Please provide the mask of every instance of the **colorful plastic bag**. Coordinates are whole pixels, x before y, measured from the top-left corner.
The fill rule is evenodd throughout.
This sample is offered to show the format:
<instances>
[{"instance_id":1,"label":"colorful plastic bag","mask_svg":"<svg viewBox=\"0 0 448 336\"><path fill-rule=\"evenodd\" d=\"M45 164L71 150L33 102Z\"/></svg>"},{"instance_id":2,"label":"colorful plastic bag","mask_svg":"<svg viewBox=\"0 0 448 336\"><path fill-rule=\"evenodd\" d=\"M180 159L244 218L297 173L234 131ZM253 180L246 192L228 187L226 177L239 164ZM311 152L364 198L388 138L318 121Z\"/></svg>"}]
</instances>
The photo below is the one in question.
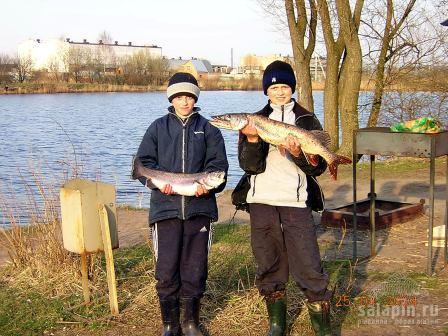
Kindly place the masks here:
<instances>
[{"instance_id":1,"label":"colorful plastic bag","mask_svg":"<svg viewBox=\"0 0 448 336\"><path fill-rule=\"evenodd\" d=\"M443 131L443 127L440 122L430 117L423 117L421 118L415 119L395 124L390 127L391 131L396 132L404 132L425 133L437 133Z\"/></svg>"}]
</instances>

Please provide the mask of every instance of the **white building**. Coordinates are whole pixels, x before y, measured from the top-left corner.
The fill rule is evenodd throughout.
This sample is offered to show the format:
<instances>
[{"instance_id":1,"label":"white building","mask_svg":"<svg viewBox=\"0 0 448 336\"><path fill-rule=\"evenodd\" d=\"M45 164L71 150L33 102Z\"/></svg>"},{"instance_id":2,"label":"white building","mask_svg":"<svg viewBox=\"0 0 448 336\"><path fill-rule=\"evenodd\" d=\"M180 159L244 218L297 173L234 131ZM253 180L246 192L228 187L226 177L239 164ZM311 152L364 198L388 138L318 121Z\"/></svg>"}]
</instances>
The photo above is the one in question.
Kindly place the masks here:
<instances>
[{"instance_id":1,"label":"white building","mask_svg":"<svg viewBox=\"0 0 448 336\"><path fill-rule=\"evenodd\" d=\"M64 40L58 39L50 39L46 40L34 39L29 39L19 44L18 49L18 55L20 59L26 59L31 61L33 70L49 70L61 72L68 72L68 66L70 62L69 56L72 51L79 51L85 55L89 55L93 59L97 58L102 60L103 64L114 66L119 60L140 52L148 53L151 57L162 57L162 48L155 45L133 45L131 41L126 44L119 44L117 40L113 43L104 43L101 40L94 43L90 43L85 39L81 42L72 41L69 39Z\"/></svg>"}]
</instances>

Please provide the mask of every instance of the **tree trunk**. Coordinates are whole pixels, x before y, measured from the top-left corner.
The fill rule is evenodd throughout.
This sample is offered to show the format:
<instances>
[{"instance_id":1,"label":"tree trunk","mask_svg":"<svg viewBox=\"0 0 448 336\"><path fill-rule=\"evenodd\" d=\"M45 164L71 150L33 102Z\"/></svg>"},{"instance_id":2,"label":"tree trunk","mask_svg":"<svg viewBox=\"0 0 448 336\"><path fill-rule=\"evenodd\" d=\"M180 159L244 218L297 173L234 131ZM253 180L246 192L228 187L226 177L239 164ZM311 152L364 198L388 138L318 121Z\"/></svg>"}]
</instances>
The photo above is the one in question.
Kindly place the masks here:
<instances>
[{"instance_id":1,"label":"tree trunk","mask_svg":"<svg viewBox=\"0 0 448 336\"><path fill-rule=\"evenodd\" d=\"M338 81L339 65L340 55L334 55L337 53L327 51L327 57L326 74L324 94L324 129L329 133L331 141L331 150L336 151L339 147L339 121L338 98Z\"/></svg>"},{"instance_id":2,"label":"tree trunk","mask_svg":"<svg viewBox=\"0 0 448 336\"><path fill-rule=\"evenodd\" d=\"M359 128L358 113L358 103L362 72L362 52L358 34L360 15L364 0L357 0L352 16L349 0L336 0L336 6L340 28L340 33L345 41L345 57L339 82L339 97L342 131L342 142L338 152L348 154L352 152L353 136L353 131Z\"/></svg>"},{"instance_id":3,"label":"tree trunk","mask_svg":"<svg viewBox=\"0 0 448 336\"><path fill-rule=\"evenodd\" d=\"M314 109L314 102L312 92L310 69L310 63L315 45L315 41L317 21L317 11L314 0L309 0L310 10L310 18L308 26L308 18L305 4L305 0L285 0L285 8L287 17L291 40L299 90L298 97L298 103L313 113ZM308 28L309 33L308 40L308 44L305 48L305 36Z\"/></svg>"},{"instance_id":4,"label":"tree trunk","mask_svg":"<svg viewBox=\"0 0 448 336\"><path fill-rule=\"evenodd\" d=\"M339 147L339 91L338 87L339 75L339 66L342 53L344 46L344 42L341 35L335 40L332 27L328 5L326 0L317 0L317 8L321 18L322 27L327 53L326 77L325 81L324 98L324 128L329 134L331 141L331 149L335 152Z\"/></svg>"}]
</instances>

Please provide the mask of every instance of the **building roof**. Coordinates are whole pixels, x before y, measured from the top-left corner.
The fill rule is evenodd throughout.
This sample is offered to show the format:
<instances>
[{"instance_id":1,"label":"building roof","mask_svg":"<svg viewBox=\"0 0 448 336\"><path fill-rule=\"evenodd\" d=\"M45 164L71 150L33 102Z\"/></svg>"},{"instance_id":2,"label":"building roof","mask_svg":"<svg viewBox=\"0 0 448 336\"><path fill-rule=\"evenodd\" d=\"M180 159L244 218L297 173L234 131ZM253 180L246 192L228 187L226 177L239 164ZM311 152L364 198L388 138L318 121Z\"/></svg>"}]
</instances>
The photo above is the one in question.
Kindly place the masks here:
<instances>
[{"instance_id":1,"label":"building roof","mask_svg":"<svg viewBox=\"0 0 448 336\"><path fill-rule=\"evenodd\" d=\"M191 62L197 72L206 73L214 72L211 64L208 60L194 59L170 59L168 60L169 68L175 70L186 63Z\"/></svg>"},{"instance_id":2,"label":"building roof","mask_svg":"<svg viewBox=\"0 0 448 336\"><path fill-rule=\"evenodd\" d=\"M178 59L171 58L173 59L168 59L168 65L170 69L174 70L178 68L187 62L188 62L188 60Z\"/></svg>"}]
</instances>

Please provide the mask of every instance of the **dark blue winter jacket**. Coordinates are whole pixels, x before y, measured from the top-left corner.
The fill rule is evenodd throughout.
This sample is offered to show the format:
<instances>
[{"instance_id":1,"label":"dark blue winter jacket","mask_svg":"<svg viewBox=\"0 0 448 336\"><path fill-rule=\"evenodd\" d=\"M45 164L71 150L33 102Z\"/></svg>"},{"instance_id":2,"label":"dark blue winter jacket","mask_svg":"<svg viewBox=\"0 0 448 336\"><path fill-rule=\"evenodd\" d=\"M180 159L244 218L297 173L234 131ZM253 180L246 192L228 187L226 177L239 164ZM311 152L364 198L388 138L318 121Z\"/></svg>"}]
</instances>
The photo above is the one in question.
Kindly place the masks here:
<instances>
[{"instance_id":1,"label":"dark blue winter jacket","mask_svg":"<svg viewBox=\"0 0 448 336\"><path fill-rule=\"evenodd\" d=\"M223 137L219 129L210 124L205 118L198 113L200 109L195 107L192 113L184 123L176 114L172 105L168 114L154 121L147 130L138 149L137 156L146 167L174 173L197 173L207 171L225 171L227 179L228 164ZM166 195L155 189L151 192L149 224L162 220L173 218L188 219L197 215L204 215L210 217L212 221L217 221L218 215L215 194L223 190L226 183L224 183L217 189L211 190L208 194L200 197L175 195ZM146 181L143 177L140 181L145 185Z\"/></svg>"}]
</instances>

